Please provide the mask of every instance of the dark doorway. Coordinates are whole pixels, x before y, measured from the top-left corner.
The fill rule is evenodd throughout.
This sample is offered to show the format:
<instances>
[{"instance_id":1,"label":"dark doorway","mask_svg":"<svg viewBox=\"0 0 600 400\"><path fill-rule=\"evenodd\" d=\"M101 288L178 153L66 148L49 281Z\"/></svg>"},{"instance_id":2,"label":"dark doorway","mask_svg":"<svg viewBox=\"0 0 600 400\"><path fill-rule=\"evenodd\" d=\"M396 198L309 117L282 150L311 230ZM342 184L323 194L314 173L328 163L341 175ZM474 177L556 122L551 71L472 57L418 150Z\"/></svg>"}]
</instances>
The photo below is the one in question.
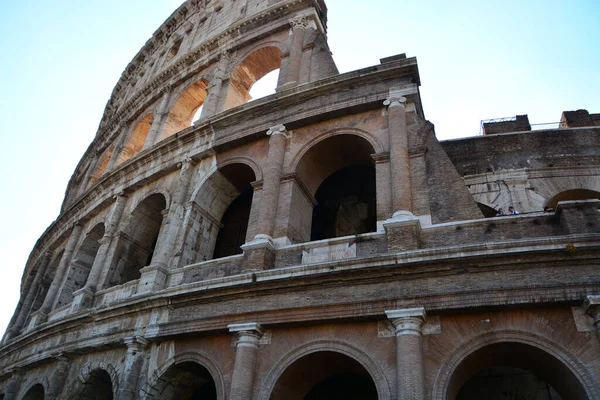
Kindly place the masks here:
<instances>
[{"instance_id":1,"label":"dark doorway","mask_svg":"<svg viewBox=\"0 0 600 400\"><path fill-rule=\"evenodd\" d=\"M484 399L488 400L513 399L550 400L588 400L585 390L577 378L565 364L552 355L536 347L520 343L510 342L504 342L486 346L472 353L461 362L454 372L448 388L447 399L466 400L475 400Z\"/></svg>"},{"instance_id":2,"label":"dark doorway","mask_svg":"<svg viewBox=\"0 0 600 400\"><path fill-rule=\"evenodd\" d=\"M79 400L113 400L113 388L110 376L105 370L98 369L91 372L89 377L84 384L84 388L80 393L78 397Z\"/></svg>"},{"instance_id":3,"label":"dark doorway","mask_svg":"<svg viewBox=\"0 0 600 400\"><path fill-rule=\"evenodd\" d=\"M482 399L491 400L525 399L538 400L563 400L549 384L542 380L532 373L523 369L508 367L493 367L480 372L468 380L457 395L457 400L478 400Z\"/></svg>"},{"instance_id":4,"label":"dark doorway","mask_svg":"<svg viewBox=\"0 0 600 400\"><path fill-rule=\"evenodd\" d=\"M36 384L30 389L28 391L22 398L22 400L44 400L45 398L45 392L43 386L40 384Z\"/></svg>"},{"instance_id":5,"label":"dark doorway","mask_svg":"<svg viewBox=\"0 0 600 400\"><path fill-rule=\"evenodd\" d=\"M215 382L207 369L200 365L193 362L186 362L170 367L166 372L151 389L150 394L152 399L161 400L217 400L217 394Z\"/></svg>"},{"instance_id":6,"label":"dark doorway","mask_svg":"<svg viewBox=\"0 0 600 400\"><path fill-rule=\"evenodd\" d=\"M315 195L317 203L313 210L313 216L311 232L311 241L372 232L376 230L376 192L375 169L369 166L350 166L337 171L329 176L319 187Z\"/></svg>"},{"instance_id":7,"label":"dark doorway","mask_svg":"<svg viewBox=\"0 0 600 400\"><path fill-rule=\"evenodd\" d=\"M270 396L270 400L378 400L378 393L374 382L364 367L357 361L341 353L326 351L321 351L307 355L297 360L287 368L279 378Z\"/></svg>"},{"instance_id":8,"label":"dark doorway","mask_svg":"<svg viewBox=\"0 0 600 400\"><path fill-rule=\"evenodd\" d=\"M215 247L214 256L215 259L243 253L241 247L245 242L252 202L253 192L251 188L237 197L229 206L221 219L222 227L219 231Z\"/></svg>"}]
</instances>

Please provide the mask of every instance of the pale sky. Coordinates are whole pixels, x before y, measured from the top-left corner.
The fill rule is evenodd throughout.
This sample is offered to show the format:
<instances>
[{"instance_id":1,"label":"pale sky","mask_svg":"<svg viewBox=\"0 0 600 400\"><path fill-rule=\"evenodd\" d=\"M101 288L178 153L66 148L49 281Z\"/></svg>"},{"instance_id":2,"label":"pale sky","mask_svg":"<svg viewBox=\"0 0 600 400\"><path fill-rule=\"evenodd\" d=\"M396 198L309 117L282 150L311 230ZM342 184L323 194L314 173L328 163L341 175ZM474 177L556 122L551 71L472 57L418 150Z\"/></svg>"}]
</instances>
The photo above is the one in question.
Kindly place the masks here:
<instances>
[{"instance_id":1,"label":"pale sky","mask_svg":"<svg viewBox=\"0 0 600 400\"><path fill-rule=\"evenodd\" d=\"M426 117L435 124L437 137L442 140L476 135L482 119L528 114L532 123L557 122L562 111L584 108L591 112L600 112L600 2L596 0L506 0L501 2L489 0L414 0L326 0L329 8L329 42L340 73L378 64L379 59L401 53L417 57L422 81L421 93ZM4 331L17 304L20 281L27 258L37 239L57 216L68 181L77 163L94 136L106 103L123 70L144 43L181 2L177 0L21 0L0 3L0 87L2 91L0 98L0 177L4 183L0 204L4 213L0 230L0 297L0 332Z\"/></svg>"}]
</instances>

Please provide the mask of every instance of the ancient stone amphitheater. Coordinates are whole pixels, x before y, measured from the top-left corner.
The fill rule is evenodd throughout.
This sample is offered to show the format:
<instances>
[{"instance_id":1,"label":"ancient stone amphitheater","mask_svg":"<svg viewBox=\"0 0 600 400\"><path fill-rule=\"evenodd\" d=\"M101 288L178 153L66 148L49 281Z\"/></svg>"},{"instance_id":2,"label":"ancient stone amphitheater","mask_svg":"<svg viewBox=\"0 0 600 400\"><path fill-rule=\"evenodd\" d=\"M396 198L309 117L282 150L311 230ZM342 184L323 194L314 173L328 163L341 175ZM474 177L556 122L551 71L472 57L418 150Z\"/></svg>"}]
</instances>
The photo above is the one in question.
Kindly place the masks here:
<instances>
[{"instance_id":1,"label":"ancient stone amphitheater","mask_svg":"<svg viewBox=\"0 0 600 400\"><path fill-rule=\"evenodd\" d=\"M600 117L583 110L563 113L559 127L532 131L526 116L484 124L481 137L438 142L432 124L424 119L416 59L400 55L382 59L379 65L339 75L327 43L327 10L323 0L188 0L173 13L133 59L113 91L96 136L71 178L60 215L36 243L23 274L20 302L0 347L0 399L220 399L259 400L334 399L600 399L600 212ZM280 69L276 93L250 103L249 90L264 74ZM520 215L496 215L512 205Z\"/></svg>"}]
</instances>

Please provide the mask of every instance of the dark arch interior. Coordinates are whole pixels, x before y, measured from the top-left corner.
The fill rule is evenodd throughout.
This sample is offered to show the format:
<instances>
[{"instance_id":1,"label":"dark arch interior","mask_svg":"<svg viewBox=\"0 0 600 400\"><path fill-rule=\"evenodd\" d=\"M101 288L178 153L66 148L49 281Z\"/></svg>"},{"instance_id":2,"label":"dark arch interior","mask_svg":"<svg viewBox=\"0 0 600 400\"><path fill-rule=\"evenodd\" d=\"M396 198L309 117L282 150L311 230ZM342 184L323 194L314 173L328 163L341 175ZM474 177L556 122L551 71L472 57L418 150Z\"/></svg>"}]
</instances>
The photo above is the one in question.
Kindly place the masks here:
<instances>
[{"instance_id":1,"label":"dark arch interior","mask_svg":"<svg viewBox=\"0 0 600 400\"><path fill-rule=\"evenodd\" d=\"M255 179L255 174L251 168L242 164L231 164L223 167L219 170L221 174L235 189L237 196L228 206L220 221L222 226L218 234L213 255L213 259L225 257L242 253L241 245L245 244L250 216L253 194L253 189L251 184Z\"/></svg>"},{"instance_id":2,"label":"dark arch interior","mask_svg":"<svg viewBox=\"0 0 600 400\"><path fill-rule=\"evenodd\" d=\"M491 218L497 216L498 212L497 210L491 207L481 203L477 203L478 206L485 218Z\"/></svg>"},{"instance_id":3,"label":"dark arch interior","mask_svg":"<svg viewBox=\"0 0 600 400\"><path fill-rule=\"evenodd\" d=\"M64 305L72 303L73 297L73 292L83 288L86 282L100 246L99 240L103 237L105 231L104 224L98 224L87 235L73 258L61 293L56 306L58 308Z\"/></svg>"},{"instance_id":4,"label":"dark arch interior","mask_svg":"<svg viewBox=\"0 0 600 400\"><path fill-rule=\"evenodd\" d=\"M371 377L364 367L354 359L340 353L324 351L310 354L301 358L288 367L278 380L269 399L273 400L376 400L378 396L376 387Z\"/></svg>"},{"instance_id":5,"label":"dark arch interior","mask_svg":"<svg viewBox=\"0 0 600 400\"><path fill-rule=\"evenodd\" d=\"M41 384L37 384L27 391L27 393L23 396L22 400L44 400L45 396L44 388Z\"/></svg>"},{"instance_id":6,"label":"dark arch interior","mask_svg":"<svg viewBox=\"0 0 600 400\"><path fill-rule=\"evenodd\" d=\"M376 196L375 169L370 166L351 166L342 169L329 176L319 187L315 196L317 203L313 210L311 230L311 240L318 240L376 231Z\"/></svg>"},{"instance_id":7,"label":"dark arch interior","mask_svg":"<svg viewBox=\"0 0 600 400\"><path fill-rule=\"evenodd\" d=\"M220 258L243 253L241 247L245 242L248 226L253 196L252 187L245 190L230 204L221 220L222 227L219 231L215 245L214 258Z\"/></svg>"},{"instance_id":8,"label":"dark arch interior","mask_svg":"<svg viewBox=\"0 0 600 400\"><path fill-rule=\"evenodd\" d=\"M519 343L507 342L486 346L470 354L457 368L452 376L448 390L447 399L466 400L487 399L491 400L502 399L568 400L583 400L588 398L582 385L568 367L551 355L535 347Z\"/></svg>"},{"instance_id":9,"label":"dark arch interior","mask_svg":"<svg viewBox=\"0 0 600 400\"><path fill-rule=\"evenodd\" d=\"M160 377L155 385L150 388L149 394L153 399L160 400L217 400L217 395L215 382L210 373L205 367L193 362L185 362L171 367Z\"/></svg>"},{"instance_id":10,"label":"dark arch interior","mask_svg":"<svg viewBox=\"0 0 600 400\"><path fill-rule=\"evenodd\" d=\"M600 199L600 192L584 189L576 189L572 190L569 190L558 194L548 201L547 205L555 209L560 201L586 200L591 199Z\"/></svg>"},{"instance_id":11,"label":"dark arch interior","mask_svg":"<svg viewBox=\"0 0 600 400\"><path fill-rule=\"evenodd\" d=\"M98 369L91 372L89 377L84 384L84 387L77 398L80 400L113 400L113 388L110 376L105 370Z\"/></svg>"},{"instance_id":12,"label":"dark arch interior","mask_svg":"<svg viewBox=\"0 0 600 400\"><path fill-rule=\"evenodd\" d=\"M120 256L116 265L110 267L113 271L110 281L108 283L109 286L118 285L140 278L141 274L140 269L150 264L154 253L163 219L162 211L166 208L166 202L165 197L161 194L153 194L140 203L133 212L128 226L125 231L120 233L119 244Z\"/></svg>"}]
</instances>

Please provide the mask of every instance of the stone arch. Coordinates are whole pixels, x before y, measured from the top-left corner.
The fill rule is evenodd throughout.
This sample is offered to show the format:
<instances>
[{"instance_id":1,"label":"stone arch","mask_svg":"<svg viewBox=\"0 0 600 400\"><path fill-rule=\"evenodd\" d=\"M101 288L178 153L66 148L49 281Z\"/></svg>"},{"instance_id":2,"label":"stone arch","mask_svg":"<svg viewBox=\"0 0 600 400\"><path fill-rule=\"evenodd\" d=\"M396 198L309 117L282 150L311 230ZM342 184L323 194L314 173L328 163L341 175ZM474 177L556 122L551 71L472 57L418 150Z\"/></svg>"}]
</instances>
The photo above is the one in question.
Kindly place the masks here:
<instances>
[{"instance_id":1,"label":"stone arch","mask_svg":"<svg viewBox=\"0 0 600 400\"><path fill-rule=\"evenodd\" d=\"M97 400L109 400L118 398L119 382L119 376L118 371L113 365L103 361L92 361L85 364L81 369L75 383L75 387L69 395L69 400L83 400L91 398L90 393L94 393L96 397L92 397Z\"/></svg>"},{"instance_id":2,"label":"stone arch","mask_svg":"<svg viewBox=\"0 0 600 400\"><path fill-rule=\"evenodd\" d=\"M133 157L143 149L145 143L153 121L154 117L153 113L149 111L138 117L128 135L126 143L124 144L118 159L117 164L119 165Z\"/></svg>"},{"instance_id":3,"label":"stone arch","mask_svg":"<svg viewBox=\"0 0 600 400\"><path fill-rule=\"evenodd\" d=\"M251 100L250 91L251 87L260 79L270 72L279 69L281 65L281 57L283 53L283 45L277 41L268 41L255 46L244 53L236 60L229 76L229 85L225 100L224 111L243 104Z\"/></svg>"},{"instance_id":4,"label":"stone arch","mask_svg":"<svg viewBox=\"0 0 600 400\"><path fill-rule=\"evenodd\" d=\"M186 234L183 245L181 263L184 265L241 253L240 245L246 242L248 238L253 232L254 221L256 217L256 211L252 207L254 192L252 183L256 181L256 171L260 171L257 165L246 158L234 158L218 164L199 183L193 193L192 201L186 219Z\"/></svg>"},{"instance_id":5,"label":"stone arch","mask_svg":"<svg viewBox=\"0 0 600 400\"><path fill-rule=\"evenodd\" d=\"M547 205L555 209L560 201L584 200L595 199L600 199L600 192L592 190L586 189L571 189L559 193L555 195L549 200L548 199Z\"/></svg>"},{"instance_id":6,"label":"stone arch","mask_svg":"<svg viewBox=\"0 0 600 400\"><path fill-rule=\"evenodd\" d=\"M513 330L504 330L485 333L470 339L460 345L441 363L442 367L435 378L432 391L432 400L439 400L453 399L460 387L457 382L452 382L458 367L471 355L487 346L505 343L517 343L534 348L550 357L559 365L563 366L565 370L571 373L581 386L588 399L600 398L600 391L593 375L583 363L559 344L545 337L531 333Z\"/></svg>"},{"instance_id":7,"label":"stone arch","mask_svg":"<svg viewBox=\"0 0 600 400\"><path fill-rule=\"evenodd\" d=\"M42 307L43 303L54 278L59 265L64 253L64 247L60 251L56 251L49 264L38 288L31 307L29 311L29 316L25 325L27 326L31 317L31 313L38 310Z\"/></svg>"},{"instance_id":8,"label":"stone arch","mask_svg":"<svg viewBox=\"0 0 600 400\"><path fill-rule=\"evenodd\" d=\"M115 148L114 146L110 146L107 150L105 150L103 154L100 158L94 171L91 175L89 181L87 185L88 188L93 186L106 172L107 167L112 156Z\"/></svg>"},{"instance_id":9,"label":"stone arch","mask_svg":"<svg viewBox=\"0 0 600 400\"><path fill-rule=\"evenodd\" d=\"M377 151L372 136L351 130L337 130L317 137L303 147L292 163L294 175L304 186L309 196L304 195L305 199L300 198L299 193L292 202L301 209L301 215L312 215L310 224L306 221L299 223L304 229L291 229L297 232L305 232L304 242L310 235L310 240L327 239L376 231L377 215L377 207L375 163L372 156Z\"/></svg>"},{"instance_id":10,"label":"stone arch","mask_svg":"<svg viewBox=\"0 0 600 400\"><path fill-rule=\"evenodd\" d=\"M162 140L180 131L192 126L193 120L196 113L203 105L207 95L208 80L203 79L196 79L183 86L174 94L169 106L169 111L158 141Z\"/></svg>"},{"instance_id":11,"label":"stone arch","mask_svg":"<svg viewBox=\"0 0 600 400\"><path fill-rule=\"evenodd\" d=\"M341 354L359 363L366 371L370 376L376 388L379 400L390 400L393 398L391 385L388 381L382 368L365 352L352 344L339 340L317 340L302 345L290 351L281 358L268 372L264 380L257 398L262 399L268 399L273 392L279 379L290 366L302 358L311 354L322 352L329 352Z\"/></svg>"},{"instance_id":12,"label":"stone arch","mask_svg":"<svg viewBox=\"0 0 600 400\"><path fill-rule=\"evenodd\" d=\"M100 246L100 240L104 237L105 229L104 223L98 223L91 228L86 234L84 239L79 246L73 257L64 281L62 285L62 288L55 307L59 308L72 302L74 292L84 287L90 272Z\"/></svg>"},{"instance_id":13,"label":"stone arch","mask_svg":"<svg viewBox=\"0 0 600 400\"><path fill-rule=\"evenodd\" d=\"M354 135L362 138L370 143L373 148L375 153L386 151L380 141L370 133L366 131L358 129L338 128L327 132L312 139L301 148L293 158L286 173L294 173L297 169L299 163L304 156L309 150L320 142L338 135Z\"/></svg>"},{"instance_id":14,"label":"stone arch","mask_svg":"<svg viewBox=\"0 0 600 400\"><path fill-rule=\"evenodd\" d=\"M23 395L18 399L23 400L45 400L45 395L48 389L48 383L46 377L42 378L36 378L28 385L26 390L22 391Z\"/></svg>"},{"instance_id":15,"label":"stone arch","mask_svg":"<svg viewBox=\"0 0 600 400\"><path fill-rule=\"evenodd\" d=\"M225 387L222 374L218 367L216 362L209 357L203 354L195 352L185 352L177 355L167 360L154 372L150 381L144 391L148 400L172 400L167 397L163 399L164 398L159 395L163 393L166 382L161 383L167 373L176 366L188 363L192 363L197 365L206 370L212 379L214 383L216 395L216 399L221 400L225 399Z\"/></svg>"},{"instance_id":16,"label":"stone arch","mask_svg":"<svg viewBox=\"0 0 600 400\"><path fill-rule=\"evenodd\" d=\"M138 202L124 223L126 227L118 233L117 254L110 266L108 273L108 277L105 287L120 285L140 278L141 274L140 270L144 267L150 265L159 238L159 234L163 225L163 214L167 208L167 200L160 190L148 195Z\"/></svg>"}]
</instances>

